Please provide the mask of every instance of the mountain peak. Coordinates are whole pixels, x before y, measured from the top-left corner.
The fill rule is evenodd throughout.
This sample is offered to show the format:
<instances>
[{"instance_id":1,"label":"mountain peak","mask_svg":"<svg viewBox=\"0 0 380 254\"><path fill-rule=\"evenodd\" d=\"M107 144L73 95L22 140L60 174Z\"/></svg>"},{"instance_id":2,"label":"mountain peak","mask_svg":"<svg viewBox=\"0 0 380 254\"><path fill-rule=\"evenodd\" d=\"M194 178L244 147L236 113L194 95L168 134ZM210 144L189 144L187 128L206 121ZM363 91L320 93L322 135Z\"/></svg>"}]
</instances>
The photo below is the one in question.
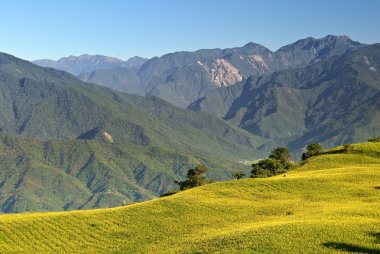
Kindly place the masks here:
<instances>
[{"instance_id":1,"label":"mountain peak","mask_svg":"<svg viewBox=\"0 0 380 254\"><path fill-rule=\"evenodd\" d=\"M366 45L355 41L352 41L349 37L345 35L340 36L330 35L326 36L318 39L311 37L304 38L286 46L280 48L275 52L282 53L290 53L294 54L296 52L305 51L309 51L313 54L320 56L321 53L327 57L337 54L341 54L348 50L354 49Z\"/></svg>"},{"instance_id":2,"label":"mountain peak","mask_svg":"<svg viewBox=\"0 0 380 254\"><path fill-rule=\"evenodd\" d=\"M243 48L247 48L260 47L264 47L261 45L253 42L249 42L243 46Z\"/></svg>"},{"instance_id":3,"label":"mountain peak","mask_svg":"<svg viewBox=\"0 0 380 254\"><path fill-rule=\"evenodd\" d=\"M350 37L346 35L326 35L326 36L320 39L321 40L341 40L352 41Z\"/></svg>"}]
</instances>

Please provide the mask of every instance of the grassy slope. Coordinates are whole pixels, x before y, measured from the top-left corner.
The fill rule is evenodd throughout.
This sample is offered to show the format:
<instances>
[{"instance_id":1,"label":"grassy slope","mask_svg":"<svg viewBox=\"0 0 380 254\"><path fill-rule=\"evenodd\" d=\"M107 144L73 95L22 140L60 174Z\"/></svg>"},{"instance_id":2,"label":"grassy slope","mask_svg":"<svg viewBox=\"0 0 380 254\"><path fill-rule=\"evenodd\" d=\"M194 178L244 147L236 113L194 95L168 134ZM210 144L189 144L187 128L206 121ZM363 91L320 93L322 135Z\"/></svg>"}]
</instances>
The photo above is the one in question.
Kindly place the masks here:
<instances>
[{"instance_id":1,"label":"grassy slope","mask_svg":"<svg viewBox=\"0 0 380 254\"><path fill-rule=\"evenodd\" d=\"M8 215L0 216L0 248L6 253L57 253L61 252L76 253L203 253L211 252L228 253L340 253L344 251L363 253L380 253L380 143L364 143L353 145L351 154L329 154L312 158L303 166L285 177L281 176L265 179L249 179L211 184L200 188L189 190L173 196L119 208L85 211Z\"/></svg>"}]
</instances>

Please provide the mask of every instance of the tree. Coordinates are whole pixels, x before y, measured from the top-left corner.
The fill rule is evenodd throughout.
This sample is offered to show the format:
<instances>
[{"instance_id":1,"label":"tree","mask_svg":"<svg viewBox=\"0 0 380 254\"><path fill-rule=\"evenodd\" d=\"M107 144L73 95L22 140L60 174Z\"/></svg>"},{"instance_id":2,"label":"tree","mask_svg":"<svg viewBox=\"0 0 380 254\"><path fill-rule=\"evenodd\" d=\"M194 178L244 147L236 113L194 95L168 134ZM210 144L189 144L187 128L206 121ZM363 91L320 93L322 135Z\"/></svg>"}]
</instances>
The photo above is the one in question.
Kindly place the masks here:
<instances>
[{"instance_id":1,"label":"tree","mask_svg":"<svg viewBox=\"0 0 380 254\"><path fill-rule=\"evenodd\" d=\"M312 143L314 144L309 144L306 149L306 152L302 154L302 160L305 160L311 157L319 155L323 152L324 149L320 144L316 143Z\"/></svg>"},{"instance_id":2,"label":"tree","mask_svg":"<svg viewBox=\"0 0 380 254\"><path fill-rule=\"evenodd\" d=\"M269 157L271 159L276 160L280 162L285 165L285 164L289 163L291 156L287 148L283 147L279 147L273 150L272 151Z\"/></svg>"},{"instance_id":3,"label":"tree","mask_svg":"<svg viewBox=\"0 0 380 254\"><path fill-rule=\"evenodd\" d=\"M209 182L205 176L205 175L208 170L207 166L202 165L198 165L194 168L189 170L187 174L187 179L183 181L175 181L175 182L178 186L179 184L180 190L184 190L195 187L201 186L205 184L210 183Z\"/></svg>"},{"instance_id":4,"label":"tree","mask_svg":"<svg viewBox=\"0 0 380 254\"><path fill-rule=\"evenodd\" d=\"M237 180L241 179L246 175L242 172L236 172L233 174L233 178Z\"/></svg>"},{"instance_id":5,"label":"tree","mask_svg":"<svg viewBox=\"0 0 380 254\"><path fill-rule=\"evenodd\" d=\"M259 178L268 177L275 175L279 172L283 170L284 168L280 161L274 159L268 158L261 160L258 163L252 164L251 177L255 178Z\"/></svg>"},{"instance_id":6,"label":"tree","mask_svg":"<svg viewBox=\"0 0 380 254\"><path fill-rule=\"evenodd\" d=\"M252 164L251 177L255 178L260 177L269 177L278 174L282 173L291 168L291 164L290 160L291 156L287 148L283 147L278 147L272 151L269 157L269 158L264 159L259 161L258 163Z\"/></svg>"}]
</instances>

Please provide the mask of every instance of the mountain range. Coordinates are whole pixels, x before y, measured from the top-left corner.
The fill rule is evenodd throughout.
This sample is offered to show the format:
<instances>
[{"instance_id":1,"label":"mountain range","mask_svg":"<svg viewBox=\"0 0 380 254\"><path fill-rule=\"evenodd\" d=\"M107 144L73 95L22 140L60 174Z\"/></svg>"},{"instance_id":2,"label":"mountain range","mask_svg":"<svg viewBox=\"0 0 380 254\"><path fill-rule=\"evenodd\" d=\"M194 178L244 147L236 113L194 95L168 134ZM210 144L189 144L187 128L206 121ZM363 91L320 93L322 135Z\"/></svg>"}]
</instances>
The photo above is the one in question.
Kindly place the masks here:
<instances>
[{"instance_id":1,"label":"mountain range","mask_svg":"<svg viewBox=\"0 0 380 254\"><path fill-rule=\"evenodd\" d=\"M136 67L141 65L148 60L141 57L136 56L131 58L126 61L113 57L106 56L100 55L92 55L84 54L78 57L74 56L64 57L56 61L48 59L42 59L33 61L33 63L43 67L48 67L66 71L76 76L85 73L91 72L95 70L102 69L111 69L116 67L120 67L129 68Z\"/></svg>"},{"instance_id":2,"label":"mountain range","mask_svg":"<svg viewBox=\"0 0 380 254\"><path fill-rule=\"evenodd\" d=\"M86 82L95 83L121 91L136 94L159 97L175 105L186 108L195 101L203 97L208 91L227 86L231 86L251 76L257 76L289 68L303 67L335 55L339 55L362 46L363 44L353 41L348 36L327 36L321 39L309 38L300 40L292 44L285 46L274 52L259 44L249 43L242 47L223 49L204 49L193 52L178 52L167 54L161 57L155 57L134 68L124 68L120 66L105 69L98 68L88 72L80 74L79 78ZM75 69L75 61L69 62L74 64L70 68L54 67L63 70ZM35 63L47 67L53 67L37 61ZM78 70L70 72L77 76Z\"/></svg>"},{"instance_id":3,"label":"mountain range","mask_svg":"<svg viewBox=\"0 0 380 254\"><path fill-rule=\"evenodd\" d=\"M305 38L273 52L259 44L249 43L240 48L200 50L195 52L178 52L150 59L120 60L103 56L87 56L63 58L56 62L45 60L35 62L49 67L42 67L4 53L0 53L0 191L0 212L15 212L45 210L67 210L116 206L154 198L176 187L173 181L185 178L187 170L198 164L205 164L209 169L208 178L216 180L230 179L233 173L239 171L248 173L252 161L265 157L275 146L287 146L296 161L307 144L317 142L329 147L342 144L363 141L380 134L380 44L367 45L355 42L345 36L327 36L321 39Z\"/></svg>"},{"instance_id":4,"label":"mountain range","mask_svg":"<svg viewBox=\"0 0 380 254\"><path fill-rule=\"evenodd\" d=\"M265 151L258 151L258 147L271 142L267 140L253 135L215 116L201 112L194 112L176 107L158 98L146 98L122 93L92 84L87 84L68 73L50 68L43 68L1 52L0 57L0 101L1 105L0 120L0 211L11 212L42 210L61 210L115 206L126 203L150 199L174 188L174 180L182 179L190 167L200 163L205 164L210 168L209 177L218 180L230 178L234 170L250 170L241 162L262 157Z\"/></svg>"},{"instance_id":5,"label":"mountain range","mask_svg":"<svg viewBox=\"0 0 380 254\"><path fill-rule=\"evenodd\" d=\"M380 43L368 46L364 46L354 51L349 51L344 54L331 57L321 61L311 64L304 68L293 68L259 76L252 76L236 85L210 91L202 98L192 104L189 108L196 111L203 111L215 114L248 131L253 134L273 140L278 144L283 144L293 151L300 150L309 143L319 142L329 147L339 144L362 140L375 135L379 135L380 115Z\"/></svg>"},{"instance_id":6,"label":"mountain range","mask_svg":"<svg viewBox=\"0 0 380 254\"><path fill-rule=\"evenodd\" d=\"M130 68L119 67L108 69L101 69L79 75L82 80L134 94L159 97L178 106L197 111L212 113L253 134L273 141L279 145L288 146L297 158L308 143L318 141L329 147L345 143L364 141L374 135L380 134L377 127L379 120L376 96L379 86L377 66L379 60L375 57L377 53L376 45L369 46L352 40L346 36L335 36L329 35L319 39L305 38L283 47L274 52L259 44L249 43L242 47L225 49L204 49L193 52L177 52L147 60L144 64ZM357 66L359 59L364 67Z\"/></svg>"}]
</instances>

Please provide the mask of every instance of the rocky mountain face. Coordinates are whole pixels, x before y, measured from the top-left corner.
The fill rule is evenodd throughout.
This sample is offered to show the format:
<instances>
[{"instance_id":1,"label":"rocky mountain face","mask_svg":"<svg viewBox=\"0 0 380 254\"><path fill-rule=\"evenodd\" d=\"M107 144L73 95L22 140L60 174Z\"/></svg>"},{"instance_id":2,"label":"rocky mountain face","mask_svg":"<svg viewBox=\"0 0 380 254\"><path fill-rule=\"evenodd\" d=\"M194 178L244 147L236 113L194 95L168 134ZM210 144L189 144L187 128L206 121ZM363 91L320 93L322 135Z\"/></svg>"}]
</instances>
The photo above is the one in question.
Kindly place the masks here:
<instances>
[{"instance_id":1,"label":"rocky mountain face","mask_svg":"<svg viewBox=\"0 0 380 254\"><path fill-rule=\"evenodd\" d=\"M209 177L213 179L230 179L233 170L249 171L241 161L261 158L266 151L261 145L271 145L268 140L255 136L215 116L201 112L194 112L176 107L158 98L146 98L122 93L92 84L86 84L67 72L41 67L6 54L0 54L0 212L15 212L39 210L62 210L107 207L153 198L175 187L174 180L182 179L190 168L198 164L205 164L210 168Z\"/></svg>"},{"instance_id":2,"label":"rocky mountain face","mask_svg":"<svg viewBox=\"0 0 380 254\"><path fill-rule=\"evenodd\" d=\"M142 65L147 59L139 57L133 57L125 61L121 60L117 58L99 55L89 55L85 54L80 56L74 56L64 57L56 61L47 59L36 60L32 62L42 67L48 67L60 70L66 71L76 76L85 73L91 72L95 70L102 69L111 69L117 67L131 68Z\"/></svg>"},{"instance_id":3,"label":"rocky mountain face","mask_svg":"<svg viewBox=\"0 0 380 254\"><path fill-rule=\"evenodd\" d=\"M218 58L214 60L209 62L202 63L201 61L197 61L198 64L202 66L206 70L210 77L213 84L218 87L227 86L232 85L242 80L243 78L238 69L233 66L232 64L227 61L223 59Z\"/></svg>"},{"instance_id":4,"label":"rocky mountain face","mask_svg":"<svg viewBox=\"0 0 380 254\"><path fill-rule=\"evenodd\" d=\"M226 49L205 49L194 52L177 52L150 59L138 68L126 70L119 68L104 70L98 70L81 75L80 78L85 81L95 83L121 91L143 95L160 97L180 107L187 107L195 101L203 97L207 92L221 87L233 85L251 76L258 76L289 68L302 67L322 60L335 55L339 55L363 45L344 36L327 36L320 39L306 38L284 47L274 52L258 44L250 43L242 47Z\"/></svg>"},{"instance_id":5,"label":"rocky mountain face","mask_svg":"<svg viewBox=\"0 0 380 254\"><path fill-rule=\"evenodd\" d=\"M316 61L306 67L289 69L259 76L252 76L235 85L207 92L205 96L188 107L196 111L204 111L215 114L252 133L273 140L277 143L287 146L293 151L300 151L307 143L318 142L328 146L367 140L372 136L380 135L380 74L380 44L361 47L354 51L347 51L343 54ZM318 49L318 44L298 41L294 46L298 48L307 48L312 51L304 56L310 60L315 48L316 54L326 54L326 58L332 54ZM278 50L283 54L288 48ZM339 52L345 52L341 48Z\"/></svg>"}]
</instances>

